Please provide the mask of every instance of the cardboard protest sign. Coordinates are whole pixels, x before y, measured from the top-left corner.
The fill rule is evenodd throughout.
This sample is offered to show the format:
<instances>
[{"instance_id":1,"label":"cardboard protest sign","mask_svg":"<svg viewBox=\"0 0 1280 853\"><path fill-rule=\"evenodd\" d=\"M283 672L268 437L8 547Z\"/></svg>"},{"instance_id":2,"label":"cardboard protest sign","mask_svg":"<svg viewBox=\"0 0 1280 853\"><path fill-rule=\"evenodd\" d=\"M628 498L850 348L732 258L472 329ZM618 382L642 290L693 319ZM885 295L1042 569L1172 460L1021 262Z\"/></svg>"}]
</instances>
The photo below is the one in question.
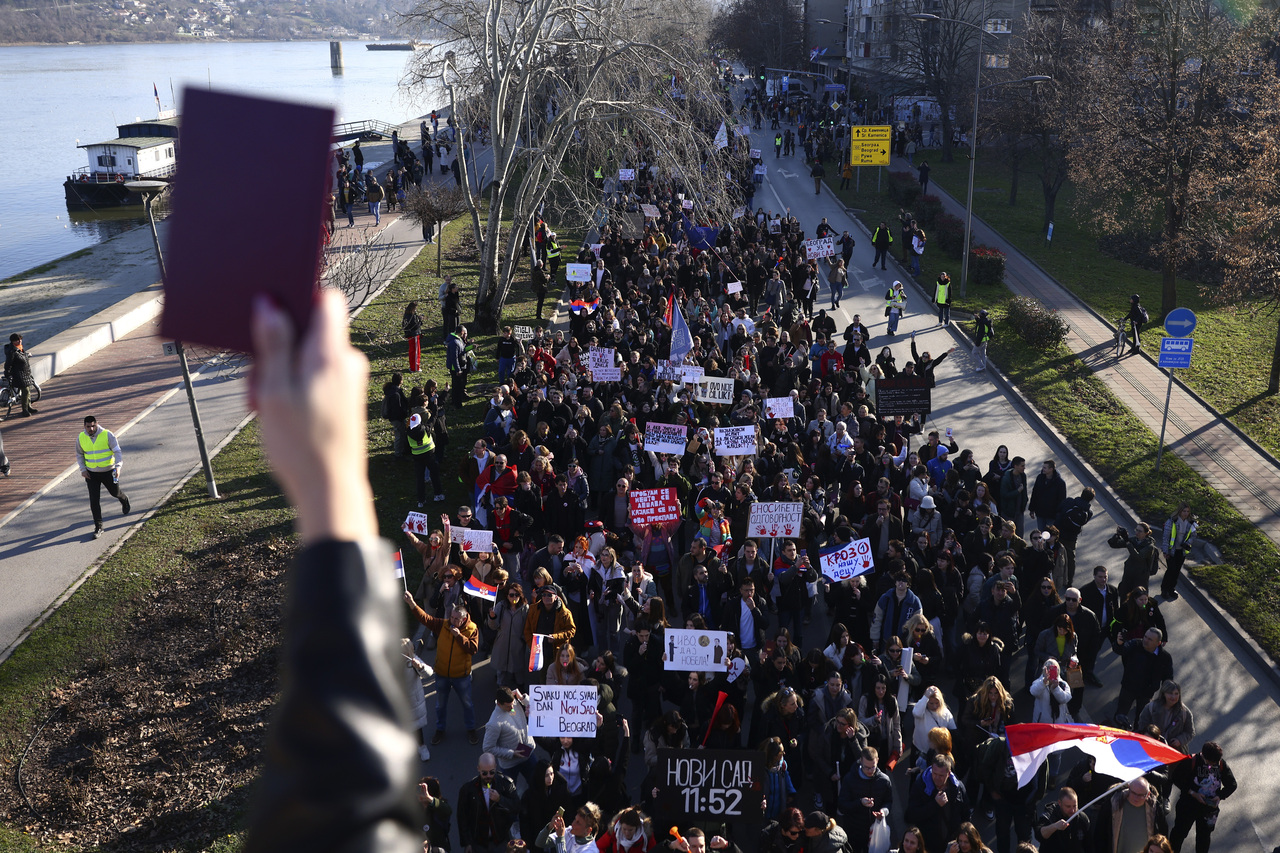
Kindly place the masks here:
<instances>
[{"instance_id":1,"label":"cardboard protest sign","mask_svg":"<svg viewBox=\"0 0 1280 853\"><path fill-rule=\"evenodd\" d=\"M873 557L869 538L862 538L851 542L842 547L823 552L820 558L820 566L823 575L835 581L841 581L870 571L873 567Z\"/></svg>"},{"instance_id":2,"label":"cardboard protest sign","mask_svg":"<svg viewBox=\"0 0 1280 853\"><path fill-rule=\"evenodd\" d=\"M700 672L715 671L726 671L728 665L727 642L727 633L723 631L691 630L668 628L665 632L666 647L663 656L665 670L696 671Z\"/></svg>"},{"instance_id":3,"label":"cardboard protest sign","mask_svg":"<svg viewBox=\"0 0 1280 853\"><path fill-rule=\"evenodd\" d=\"M533 328L529 326L516 325L513 330L515 339L524 342L532 341L535 336Z\"/></svg>"},{"instance_id":4,"label":"cardboard protest sign","mask_svg":"<svg viewBox=\"0 0 1280 853\"><path fill-rule=\"evenodd\" d=\"M753 170L755 175L763 176L767 174L767 165L756 165Z\"/></svg>"},{"instance_id":5,"label":"cardboard protest sign","mask_svg":"<svg viewBox=\"0 0 1280 853\"><path fill-rule=\"evenodd\" d=\"M682 517L679 499L674 488L634 489L629 493L630 505L629 522L634 525L644 525L677 521Z\"/></svg>"},{"instance_id":6,"label":"cardboard protest sign","mask_svg":"<svg viewBox=\"0 0 1280 853\"><path fill-rule=\"evenodd\" d=\"M761 149L755 148L751 148L749 151L750 158L756 160L761 159Z\"/></svg>"},{"instance_id":7,"label":"cardboard protest sign","mask_svg":"<svg viewBox=\"0 0 1280 853\"><path fill-rule=\"evenodd\" d=\"M688 199L682 200L682 208L685 210L692 210L694 206L693 200Z\"/></svg>"},{"instance_id":8,"label":"cardboard protest sign","mask_svg":"<svg viewBox=\"0 0 1280 853\"><path fill-rule=\"evenodd\" d=\"M657 790L655 810L681 824L737 821L754 825L764 821L764 786L766 770L762 753L737 750L684 749L680 750L660 749L653 773Z\"/></svg>"},{"instance_id":9,"label":"cardboard protest sign","mask_svg":"<svg viewBox=\"0 0 1280 853\"><path fill-rule=\"evenodd\" d=\"M622 378L622 368L620 367L591 369L591 374L593 381L600 382L620 382Z\"/></svg>"},{"instance_id":10,"label":"cardboard protest sign","mask_svg":"<svg viewBox=\"0 0 1280 853\"><path fill-rule=\"evenodd\" d=\"M703 376L698 382L698 390L697 399L706 402L728 404L733 404L734 380L730 378L713 377ZM686 382L690 381L686 373Z\"/></svg>"},{"instance_id":11,"label":"cardboard protest sign","mask_svg":"<svg viewBox=\"0 0 1280 853\"><path fill-rule=\"evenodd\" d=\"M737 219L743 216L748 212L745 206L738 206L731 214L731 219Z\"/></svg>"},{"instance_id":12,"label":"cardboard protest sign","mask_svg":"<svg viewBox=\"0 0 1280 853\"><path fill-rule=\"evenodd\" d=\"M411 532L417 534L423 534L428 532L430 524L429 518L425 513L410 512L402 524L402 530L406 532Z\"/></svg>"},{"instance_id":13,"label":"cardboard protest sign","mask_svg":"<svg viewBox=\"0 0 1280 853\"><path fill-rule=\"evenodd\" d=\"M786 538L800 535L803 502L756 502L750 504L747 532L750 537L759 539L772 538Z\"/></svg>"},{"instance_id":14,"label":"cardboard protest sign","mask_svg":"<svg viewBox=\"0 0 1280 853\"><path fill-rule=\"evenodd\" d=\"M789 395L785 397L769 397L765 399L765 417L772 419L778 418L787 419L795 416L793 400Z\"/></svg>"},{"instance_id":15,"label":"cardboard protest sign","mask_svg":"<svg viewBox=\"0 0 1280 853\"><path fill-rule=\"evenodd\" d=\"M633 181L635 178L635 169L619 169L618 174L618 181Z\"/></svg>"},{"instance_id":16,"label":"cardboard protest sign","mask_svg":"<svg viewBox=\"0 0 1280 853\"><path fill-rule=\"evenodd\" d=\"M660 214L659 210L656 205L648 204L641 204L640 206L643 214L646 218L657 219Z\"/></svg>"},{"instance_id":17,"label":"cardboard protest sign","mask_svg":"<svg viewBox=\"0 0 1280 853\"><path fill-rule=\"evenodd\" d=\"M644 434L644 448L648 451L662 453L684 454L687 444L687 428L681 425L677 425L649 422L645 427Z\"/></svg>"},{"instance_id":18,"label":"cardboard protest sign","mask_svg":"<svg viewBox=\"0 0 1280 853\"><path fill-rule=\"evenodd\" d=\"M489 530L478 530L455 526L451 526L450 531L451 542L459 545L463 552L487 552L492 550L493 544L493 532Z\"/></svg>"},{"instance_id":19,"label":"cardboard protest sign","mask_svg":"<svg viewBox=\"0 0 1280 853\"><path fill-rule=\"evenodd\" d=\"M753 455L757 452L756 429L754 426L714 428L714 441L717 456L728 456Z\"/></svg>"},{"instance_id":20,"label":"cardboard protest sign","mask_svg":"<svg viewBox=\"0 0 1280 853\"><path fill-rule=\"evenodd\" d=\"M682 368L683 380L685 384L698 384L703 378L706 371L703 367L695 365L684 365Z\"/></svg>"},{"instance_id":21,"label":"cardboard protest sign","mask_svg":"<svg viewBox=\"0 0 1280 853\"><path fill-rule=\"evenodd\" d=\"M736 281L727 283L727 294L734 294L742 292L743 286L740 281Z\"/></svg>"},{"instance_id":22,"label":"cardboard protest sign","mask_svg":"<svg viewBox=\"0 0 1280 853\"><path fill-rule=\"evenodd\" d=\"M588 368L593 370L613 368L615 365L615 358L616 352L614 348L591 346L589 352Z\"/></svg>"},{"instance_id":23,"label":"cardboard protest sign","mask_svg":"<svg viewBox=\"0 0 1280 853\"><path fill-rule=\"evenodd\" d=\"M570 281L593 282L592 265L586 264L570 263L566 265L566 279Z\"/></svg>"},{"instance_id":24,"label":"cardboard protest sign","mask_svg":"<svg viewBox=\"0 0 1280 853\"><path fill-rule=\"evenodd\" d=\"M669 380L676 384L682 384L684 380L683 365L670 360L659 360L656 365L654 375L655 381Z\"/></svg>"},{"instance_id":25,"label":"cardboard protest sign","mask_svg":"<svg viewBox=\"0 0 1280 853\"><path fill-rule=\"evenodd\" d=\"M836 254L834 237L828 237L808 239L804 241L804 245L805 257L809 259L834 256Z\"/></svg>"},{"instance_id":26,"label":"cardboard protest sign","mask_svg":"<svg viewBox=\"0 0 1280 853\"><path fill-rule=\"evenodd\" d=\"M598 688L593 685L562 685L536 684L529 687L528 733L534 737L558 737L563 736L592 738L596 737L598 698Z\"/></svg>"}]
</instances>

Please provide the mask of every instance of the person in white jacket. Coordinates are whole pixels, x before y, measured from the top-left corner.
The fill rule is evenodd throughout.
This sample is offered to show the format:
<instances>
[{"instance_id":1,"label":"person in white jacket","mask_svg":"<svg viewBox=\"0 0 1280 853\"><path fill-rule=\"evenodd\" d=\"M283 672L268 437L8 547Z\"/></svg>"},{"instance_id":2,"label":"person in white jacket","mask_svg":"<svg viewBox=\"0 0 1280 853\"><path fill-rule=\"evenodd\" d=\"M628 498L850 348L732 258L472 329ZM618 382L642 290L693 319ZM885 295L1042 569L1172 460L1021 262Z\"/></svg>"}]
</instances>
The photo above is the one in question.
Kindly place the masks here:
<instances>
[{"instance_id":1,"label":"person in white jacket","mask_svg":"<svg viewBox=\"0 0 1280 853\"><path fill-rule=\"evenodd\" d=\"M494 756L502 773L514 779L517 773L523 774L528 782L533 783L536 761L534 757L535 743L528 730L527 704L529 700L518 690L499 685L495 695L495 708L486 724L482 750Z\"/></svg>"},{"instance_id":2,"label":"person in white jacket","mask_svg":"<svg viewBox=\"0 0 1280 853\"><path fill-rule=\"evenodd\" d=\"M955 731L956 727L956 719L947 706L941 689L936 686L928 686L922 697L913 707L914 725L912 737L913 744L921 759L930 750L929 733L931 729L940 727Z\"/></svg>"},{"instance_id":3,"label":"person in white jacket","mask_svg":"<svg viewBox=\"0 0 1280 853\"><path fill-rule=\"evenodd\" d=\"M1071 690L1065 681L1061 679L1060 666L1057 660L1049 660L1042 666L1042 676L1030 684L1029 689L1035 701L1032 720L1033 723L1050 723L1061 724L1073 722L1066 705L1071 699Z\"/></svg>"},{"instance_id":4,"label":"person in white jacket","mask_svg":"<svg viewBox=\"0 0 1280 853\"><path fill-rule=\"evenodd\" d=\"M423 679L434 675L433 669L414 654L412 641L408 638L402 638L402 656L405 662L405 676L408 694L415 727L419 730L419 756L422 761L427 761L431 758L428 744L433 732L428 730L429 725L427 703L425 697Z\"/></svg>"}]
</instances>

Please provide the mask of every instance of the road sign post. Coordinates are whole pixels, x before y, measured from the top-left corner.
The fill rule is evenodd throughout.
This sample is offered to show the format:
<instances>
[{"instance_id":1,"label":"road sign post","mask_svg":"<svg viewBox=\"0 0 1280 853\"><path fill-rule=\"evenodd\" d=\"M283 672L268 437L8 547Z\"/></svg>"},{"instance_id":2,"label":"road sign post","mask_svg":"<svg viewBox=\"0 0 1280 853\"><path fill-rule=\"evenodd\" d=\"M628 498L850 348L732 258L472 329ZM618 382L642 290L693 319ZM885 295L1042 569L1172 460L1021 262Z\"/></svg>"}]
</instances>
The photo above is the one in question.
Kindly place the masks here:
<instances>
[{"instance_id":1,"label":"road sign post","mask_svg":"<svg viewBox=\"0 0 1280 853\"><path fill-rule=\"evenodd\" d=\"M1168 379L1162 424L1158 447L1155 474L1159 476L1162 459L1173 380L1173 369L1185 369L1190 367L1194 341L1190 336L1197 324L1197 316L1187 308L1176 308L1166 316L1164 324L1166 331L1171 337L1162 338L1158 366L1168 372Z\"/></svg>"},{"instance_id":2,"label":"road sign post","mask_svg":"<svg viewBox=\"0 0 1280 853\"><path fill-rule=\"evenodd\" d=\"M853 166L882 166L889 165L892 130L891 126L855 126L850 129L851 146L850 151L850 161Z\"/></svg>"}]
</instances>

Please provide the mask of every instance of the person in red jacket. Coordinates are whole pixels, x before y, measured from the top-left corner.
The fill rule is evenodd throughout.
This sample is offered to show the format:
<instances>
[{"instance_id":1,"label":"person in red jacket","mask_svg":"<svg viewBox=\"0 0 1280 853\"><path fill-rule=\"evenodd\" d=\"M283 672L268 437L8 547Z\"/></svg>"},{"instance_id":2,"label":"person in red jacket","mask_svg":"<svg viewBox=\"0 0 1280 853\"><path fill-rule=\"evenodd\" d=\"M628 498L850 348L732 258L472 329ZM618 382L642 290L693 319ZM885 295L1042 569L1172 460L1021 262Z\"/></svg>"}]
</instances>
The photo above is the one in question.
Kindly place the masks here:
<instances>
[{"instance_id":1,"label":"person in red jacket","mask_svg":"<svg viewBox=\"0 0 1280 853\"><path fill-rule=\"evenodd\" d=\"M827 349L819 356L820 373L824 378L838 375L844 368L844 359L837 349L836 341L832 337L827 344Z\"/></svg>"}]
</instances>

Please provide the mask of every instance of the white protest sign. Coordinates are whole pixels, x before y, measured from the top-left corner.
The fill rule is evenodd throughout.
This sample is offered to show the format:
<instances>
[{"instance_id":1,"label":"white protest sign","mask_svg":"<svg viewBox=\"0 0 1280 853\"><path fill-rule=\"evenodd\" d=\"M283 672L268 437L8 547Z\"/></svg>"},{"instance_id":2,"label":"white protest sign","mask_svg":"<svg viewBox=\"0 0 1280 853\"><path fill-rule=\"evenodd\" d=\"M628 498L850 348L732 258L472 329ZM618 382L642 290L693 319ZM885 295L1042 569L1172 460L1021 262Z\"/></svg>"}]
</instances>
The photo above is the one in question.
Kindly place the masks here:
<instances>
[{"instance_id":1,"label":"white protest sign","mask_svg":"<svg viewBox=\"0 0 1280 853\"><path fill-rule=\"evenodd\" d=\"M715 428L714 433L716 456L729 456L754 455L757 451L756 435L754 426L745 426L741 427Z\"/></svg>"},{"instance_id":2,"label":"white protest sign","mask_svg":"<svg viewBox=\"0 0 1280 853\"><path fill-rule=\"evenodd\" d=\"M426 533L429 529L429 518L425 513L410 512L402 524L402 530L407 532L418 533Z\"/></svg>"},{"instance_id":3,"label":"white protest sign","mask_svg":"<svg viewBox=\"0 0 1280 853\"><path fill-rule=\"evenodd\" d=\"M525 342L534 340L535 334L533 328L529 326L518 325L514 327L514 338L519 341Z\"/></svg>"},{"instance_id":4,"label":"white protest sign","mask_svg":"<svg viewBox=\"0 0 1280 853\"><path fill-rule=\"evenodd\" d=\"M805 258L812 259L832 256L836 254L834 238L828 237L809 239L804 241Z\"/></svg>"},{"instance_id":5,"label":"white protest sign","mask_svg":"<svg viewBox=\"0 0 1280 853\"><path fill-rule=\"evenodd\" d=\"M684 365L682 368L683 381L687 384L698 384L703 378L706 371L703 367L695 365Z\"/></svg>"},{"instance_id":6,"label":"white protest sign","mask_svg":"<svg viewBox=\"0 0 1280 853\"><path fill-rule=\"evenodd\" d=\"M592 380L598 382L620 382L622 379L622 367L613 367L611 368L599 368L591 369Z\"/></svg>"},{"instance_id":7,"label":"white protest sign","mask_svg":"<svg viewBox=\"0 0 1280 853\"><path fill-rule=\"evenodd\" d=\"M750 158L755 160L761 159L761 149L755 148L751 148L749 151Z\"/></svg>"},{"instance_id":8,"label":"white protest sign","mask_svg":"<svg viewBox=\"0 0 1280 853\"><path fill-rule=\"evenodd\" d=\"M786 538L799 535L804 504L800 502L756 502L750 505L747 533L751 538Z\"/></svg>"},{"instance_id":9,"label":"white protest sign","mask_svg":"<svg viewBox=\"0 0 1280 853\"><path fill-rule=\"evenodd\" d=\"M692 210L694 206L693 200L686 199L682 201L682 208L685 210Z\"/></svg>"},{"instance_id":10,"label":"white protest sign","mask_svg":"<svg viewBox=\"0 0 1280 853\"><path fill-rule=\"evenodd\" d=\"M740 281L736 281L727 283L727 294L733 294L742 292L743 286Z\"/></svg>"},{"instance_id":11,"label":"white protest sign","mask_svg":"<svg viewBox=\"0 0 1280 853\"><path fill-rule=\"evenodd\" d=\"M619 169L618 174L618 180L623 181L633 181L635 178L635 169Z\"/></svg>"},{"instance_id":12,"label":"white protest sign","mask_svg":"<svg viewBox=\"0 0 1280 853\"><path fill-rule=\"evenodd\" d=\"M660 214L657 206L650 204L641 204L640 206L643 214L646 218L657 219Z\"/></svg>"},{"instance_id":13,"label":"white protest sign","mask_svg":"<svg viewBox=\"0 0 1280 853\"><path fill-rule=\"evenodd\" d=\"M493 542L493 532L489 530L478 530L456 526L452 526L450 530L451 534L451 542L459 545L462 551L469 552L488 552L492 550Z\"/></svg>"},{"instance_id":14,"label":"white protest sign","mask_svg":"<svg viewBox=\"0 0 1280 853\"><path fill-rule=\"evenodd\" d=\"M733 219L737 219L743 216L747 213L747 208L744 206L739 206L732 212L731 217Z\"/></svg>"},{"instance_id":15,"label":"white protest sign","mask_svg":"<svg viewBox=\"0 0 1280 853\"><path fill-rule=\"evenodd\" d=\"M698 388L697 399L706 402L728 404L733 403L734 380L730 378L712 377L704 376L698 380ZM686 373L686 382L690 381Z\"/></svg>"},{"instance_id":16,"label":"white protest sign","mask_svg":"<svg viewBox=\"0 0 1280 853\"><path fill-rule=\"evenodd\" d=\"M767 174L767 166L762 164L754 167L753 173L759 176L763 176Z\"/></svg>"},{"instance_id":17,"label":"white protest sign","mask_svg":"<svg viewBox=\"0 0 1280 853\"><path fill-rule=\"evenodd\" d=\"M607 369L615 367L615 349L595 346L590 346L588 367L592 370Z\"/></svg>"},{"instance_id":18,"label":"white protest sign","mask_svg":"<svg viewBox=\"0 0 1280 853\"><path fill-rule=\"evenodd\" d=\"M590 282L593 280L591 264L570 263L566 265L566 279L570 281Z\"/></svg>"},{"instance_id":19,"label":"white protest sign","mask_svg":"<svg viewBox=\"0 0 1280 853\"><path fill-rule=\"evenodd\" d=\"M873 568L870 538L862 538L851 542L844 546L822 554L820 560L822 574L835 581L839 581L854 577L869 571Z\"/></svg>"},{"instance_id":20,"label":"white protest sign","mask_svg":"<svg viewBox=\"0 0 1280 853\"><path fill-rule=\"evenodd\" d=\"M655 381L671 380L675 384L683 384L683 365L666 359L657 361L654 375Z\"/></svg>"},{"instance_id":21,"label":"white protest sign","mask_svg":"<svg viewBox=\"0 0 1280 853\"><path fill-rule=\"evenodd\" d=\"M765 398L765 416L770 419L782 418L787 419L795 416L793 400L789 395L785 397L769 397Z\"/></svg>"},{"instance_id":22,"label":"white protest sign","mask_svg":"<svg viewBox=\"0 0 1280 853\"><path fill-rule=\"evenodd\" d=\"M598 688L593 685L564 685L536 684L529 687L528 733L534 737L596 737L596 715L598 707Z\"/></svg>"},{"instance_id":23,"label":"white protest sign","mask_svg":"<svg viewBox=\"0 0 1280 853\"><path fill-rule=\"evenodd\" d=\"M727 671L729 659L727 653L727 632L719 631L675 629L670 628L665 631L666 647L663 654L665 670L698 671Z\"/></svg>"},{"instance_id":24,"label":"white protest sign","mask_svg":"<svg viewBox=\"0 0 1280 853\"><path fill-rule=\"evenodd\" d=\"M602 243L594 243L589 246L598 260L600 258L603 245Z\"/></svg>"},{"instance_id":25,"label":"white protest sign","mask_svg":"<svg viewBox=\"0 0 1280 853\"><path fill-rule=\"evenodd\" d=\"M687 428L681 425L677 425L649 422L644 428L644 447L647 451L663 453L684 454L687 444Z\"/></svg>"}]
</instances>

